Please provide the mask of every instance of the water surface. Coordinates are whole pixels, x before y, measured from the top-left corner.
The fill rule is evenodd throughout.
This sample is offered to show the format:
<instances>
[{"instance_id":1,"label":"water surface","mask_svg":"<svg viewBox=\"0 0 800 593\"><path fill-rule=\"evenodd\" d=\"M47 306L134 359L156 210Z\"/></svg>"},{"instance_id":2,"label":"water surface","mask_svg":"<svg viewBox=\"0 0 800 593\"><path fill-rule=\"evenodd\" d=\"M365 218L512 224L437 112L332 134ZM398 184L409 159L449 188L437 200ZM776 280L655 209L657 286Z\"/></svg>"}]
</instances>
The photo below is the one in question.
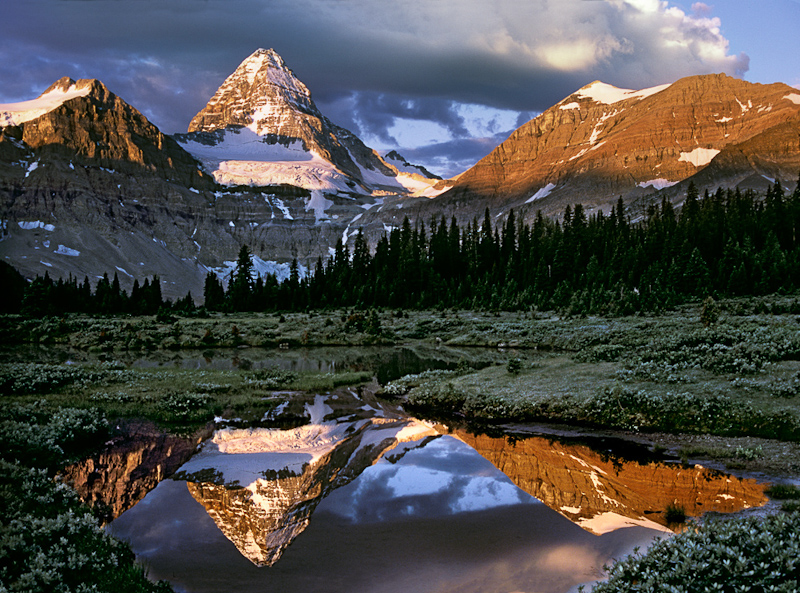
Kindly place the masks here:
<instances>
[{"instance_id":1,"label":"water surface","mask_svg":"<svg viewBox=\"0 0 800 593\"><path fill-rule=\"evenodd\" d=\"M537 436L517 437L479 435L409 418L401 409L349 389L311 397L304 404L310 424L290 429L219 429L198 454L184 465L174 479L164 481L110 525L112 533L130 542L137 555L145 561L153 578L167 579L182 591L314 591L382 592L513 591L564 592L601 577L603 565L672 532L664 514L668 504L679 504L692 516L711 510L730 512L765 502L762 485L707 470L641 457L629 461L589 446Z\"/></svg>"}]
</instances>

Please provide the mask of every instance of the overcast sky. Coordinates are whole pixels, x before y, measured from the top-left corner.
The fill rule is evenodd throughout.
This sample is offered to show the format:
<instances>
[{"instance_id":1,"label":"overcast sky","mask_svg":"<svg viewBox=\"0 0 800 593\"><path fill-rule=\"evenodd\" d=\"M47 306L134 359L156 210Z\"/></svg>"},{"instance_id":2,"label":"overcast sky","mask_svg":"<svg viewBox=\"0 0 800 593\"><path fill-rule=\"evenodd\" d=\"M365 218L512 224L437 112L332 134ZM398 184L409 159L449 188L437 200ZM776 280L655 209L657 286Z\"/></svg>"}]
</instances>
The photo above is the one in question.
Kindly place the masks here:
<instances>
[{"instance_id":1,"label":"overcast sky","mask_svg":"<svg viewBox=\"0 0 800 593\"><path fill-rule=\"evenodd\" d=\"M0 26L0 103L32 99L60 77L98 78L167 133L181 132L239 63L258 48L274 48L310 90L320 110L338 124L355 132L370 146L383 151L396 147L406 158L445 176L460 172L486 154L519 125L581 87L597 79L624 88L639 89L670 82L687 75L722 72L754 82L783 82L800 87L800 0L719 0L715 3L638 0L10 0L4 4Z\"/></svg>"}]
</instances>

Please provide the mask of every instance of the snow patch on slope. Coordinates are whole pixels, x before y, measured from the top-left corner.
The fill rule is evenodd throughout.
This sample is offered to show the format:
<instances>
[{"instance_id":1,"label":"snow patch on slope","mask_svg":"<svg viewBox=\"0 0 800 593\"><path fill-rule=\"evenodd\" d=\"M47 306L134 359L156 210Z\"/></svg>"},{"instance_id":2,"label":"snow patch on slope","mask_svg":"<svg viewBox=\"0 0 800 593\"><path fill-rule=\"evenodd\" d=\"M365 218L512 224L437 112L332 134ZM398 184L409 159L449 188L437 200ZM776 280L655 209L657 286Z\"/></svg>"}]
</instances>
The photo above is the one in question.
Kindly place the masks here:
<instances>
[{"instance_id":1,"label":"snow patch on slope","mask_svg":"<svg viewBox=\"0 0 800 593\"><path fill-rule=\"evenodd\" d=\"M215 133L215 138L222 138L217 142L212 144L201 141L200 137L190 138L186 136L179 136L178 140L183 148L202 161L208 159L212 161L237 160L284 161L312 161L315 155L305 149L302 141L297 140L286 145L278 143L272 144L265 142L263 137L247 128L227 128Z\"/></svg>"},{"instance_id":2,"label":"snow patch on slope","mask_svg":"<svg viewBox=\"0 0 800 593\"><path fill-rule=\"evenodd\" d=\"M658 178L647 181L639 182L636 186L643 188L652 187L657 190L661 190L672 186L677 184L677 181L672 181L662 178Z\"/></svg>"},{"instance_id":3,"label":"snow patch on slope","mask_svg":"<svg viewBox=\"0 0 800 593\"><path fill-rule=\"evenodd\" d=\"M46 231L51 232L55 230L55 226L51 224L47 224L41 221L19 221L18 224L21 229L26 230L44 229Z\"/></svg>"},{"instance_id":4,"label":"snow patch on slope","mask_svg":"<svg viewBox=\"0 0 800 593\"><path fill-rule=\"evenodd\" d=\"M325 198L323 191L316 190L311 192L311 196L305 206L305 212L313 211L317 222L320 222L324 220L329 220L329 217L325 211L334 205L334 201Z\"/></svg>"},{"instance_id":5,"label":"snow patch on slope","mask_svg":"<svg viewBox=\"0 0 800 593\"><path fill-rule=\"evenodd\" d=\"M59 107L68 100L88 95L91 89L88 85L79 89L75 83L66 89L54 89L33 100L15 103L0 104L0 127L18 125L37 118Z\"/></svg>"},{"instance_id":6,"label":"snow patch on slope","mask_svg":"<svg viewBox=\"0 0 800 593\"><path fill-rule=\"evenodd\" d=\"M283 282L290 277L291 264L287 262L281 263L269 260L264 260L257 256L251 254L251 261L253 264L253 280L271 274L275 276L279 282ZM215 268L203 267L206 271L213 272L219 279L222 283L227 283L236 267L236 261L223 261L223 265ZM308 272L307 268L299 263L298 270L300 279L306 278Z\"/></svg>"},{"instance_id":7,"label":"snow patch on slope","mask_svg":"<svg viewBox=\"0 0 800 593\"><path fill-rule=\"evenodd\" d=\"M536 200L541 199L548 196L556 186L552 183L548 183L547 185L537 191L534 195L527 199L525 203L530 203Z\"/></svg>"},{"instance_id":8,"label":"snow patch on slope","mask_svg":"<svg viewBox=\"0 0 800 593\"><path fill-rule=\"evenodd\" d=\"M680 162L687 162L691 163L696 167L706 166L720 151L716 149L702 148L697 148L689 152L682 152L678 160Z\"/></svg>"},{"instance_id":9,"label":"snow patch on slope","mask_svg":"<svg viewBox=\"0 0 800 593\"><path fill-rule=\"evenodd\" d=\"M612 104L629 99L642 99L660 92L672 85L667 84L640 90L638 91L626 89L621 89L608 84L597 81L581 89L576 94L582 98L587 98L599 103L606 104Z\"/></svg>"},{"instance_id":10,"label":"snow patch on slope","mask_svg":"<svg viewBox=\"0 0 800 593\"><path fill-rule=\"evenodd\" d=\"M794 93L790 93L792 94L785 95L783 98L788 100L795 104L800 105L800 94Z\"/></svg>"},{"instance_id":11,"label":"snow patch on slope","mask_svg":"<svg viewBox=\"0 0 800 593\"><path fill-rule=\"evenodd\" d=\"M310 190L343 191L351 191L347 177L341 173L330 163L321 158L316 158L312 161L306 162L278 161L274 162L233 160L220 162L217 169L212 171L217 182L224 185L246 185L261 186L285 184L292 185Z\"/></svg>"},{"instance_id":12,"label":"snow patch on slope","mask_svg":"<svg viewBox=\"0 0 800 593\"><path fill-rule=\"evenodd\" d=\"M615 531L622 528L637 526L645 527L667 533L672 533L669 529L643 517L638 519L628 518L612 512L603 512L589 519L579 519L578 523L583 528L597 535L601 535Z\"/></svg>"},{"instance_id":13,"label":"snow patch on slope","mask_svg":"<svg viewBox=\"0 0 800 593\"><path fill-rule=\"evenodd\" d=\"M57 249L53 252L57 254L64 255L74 257L80 256L80 251L59 244Z\"/></svg>"},{"instance_id":14,"label":"snow patch on slope","mask_svg":"<svg viewBox=\"0 0 800 593\"><path fill-rule=\"evenodd\" d=\"M229 128L222 132L220 141L209 145L199 139L189 139L182 137L179 141L186 150L201 162L206 170L212 173L216 181L223 185L241 185L262 186L287 184L310 190L341 191L346 192L353 191L352 182L331 163L313 151L307 151L300 140L287 145L265 143L263 138L253 131L246 128L235 130Z\"/></svg>"}]
</instances>

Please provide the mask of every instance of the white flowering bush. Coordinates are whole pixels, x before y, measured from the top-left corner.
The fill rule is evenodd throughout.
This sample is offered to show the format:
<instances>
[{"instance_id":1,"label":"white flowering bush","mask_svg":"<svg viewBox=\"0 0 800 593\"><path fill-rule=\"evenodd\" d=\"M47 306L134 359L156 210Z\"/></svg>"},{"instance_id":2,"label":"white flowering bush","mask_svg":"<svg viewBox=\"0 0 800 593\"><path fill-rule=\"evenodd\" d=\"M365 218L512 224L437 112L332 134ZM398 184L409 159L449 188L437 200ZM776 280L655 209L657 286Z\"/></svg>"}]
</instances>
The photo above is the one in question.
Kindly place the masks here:
<instances>
[{"instance_id":1,"label":"white flowering bush","mask_svg":"<svg viewBox=\"0 0 800 593\"><path fill-rule=\"evenodd\" d=\"M157 407L161 413L164 420L168 422L189 422L202 420L210 415L209 411L207 407L212 401L212 397L206 393L174 393L166 396L156 403Z\"/></svg>"},{"instance_id":2,"label":"white flowering bush","mask_svg":"<svg viewBox=\"0 0 800 593\"><path fill-rule=\"evenodd\" d=\"M644 554L636 553L610 567L608 580L593 586L592 593L737 593L741 592L764 593L796 593L800 588L800 513L774 515L764 518L751 518L732 521L713 521L698 527L693 525L686 531L669 539L657 541Z\"/></svg>"},{"instance_id":3,"label":"white flowering bush","mask_svg":"<svg viewBox=\"0 0 800 593\"><path fill-rule=\"evenodd\" d=\"M131 379L136 374L132 371L128 371L116 363L105 363L95 368L76 365L60 364L26 363L0 364L0 394L4 395L35 394L46 394L66 386L73 386L78 389L87 387L100 382L123 382Z\"/></svg>"},{"instance_id":4,"label":"white flowering bush","mask_svg":"<svg viewBox=\"0 0 800 593\"><path fill-rule=\"evenodd\" d=\"M390 382L384 387L383 392L387 395L398 396L407 394L410 390L423 384L430 385L439 383L445 379L456 376L464 371L438 370L429 370L419 373L406 375L396 380Z\"/></svg>"},{"instance_id":5,"label":"white flowering bush","mask_svg":"<svg viewBox=\"0 0 800 593\"><path fill-rule=\"evenodd\" d=\"M109 536L100 526L87 507L81 504L73 490L49 477L46 471L23 467L0 460L0 591L11 593L83 593L88 591L147 593L167 592L173 590L166 582L154 583L147 580L143 569L135 563L134 555L127 545Z\"/></svg>"},{"instance_id":6,"label":"white flowering bush","mask_svg":"<svg viewBox=\"0 0 800 593\"><path fill-rule=\"evenodd\" d=\"M26 405L18 404L7 405L0 408L0 458L42 468L57 468L77 459L88 449L104 439L108 433L108 423L104 415L95 409L57 408L53 410L44 401Z\"/></svg>"},{"instance_id":7,"label":"white flowering bush","mask_svg":"<svg viewBox=\"0 0 800 593\"><path fill-rule=\"evenodd\" d=\"M297 373L285 370L273 368L261 369L253 372L245 381L245 383L254 387L264 389L278 389L296 381L298 377Z\"/></svg>"}]
</instances>

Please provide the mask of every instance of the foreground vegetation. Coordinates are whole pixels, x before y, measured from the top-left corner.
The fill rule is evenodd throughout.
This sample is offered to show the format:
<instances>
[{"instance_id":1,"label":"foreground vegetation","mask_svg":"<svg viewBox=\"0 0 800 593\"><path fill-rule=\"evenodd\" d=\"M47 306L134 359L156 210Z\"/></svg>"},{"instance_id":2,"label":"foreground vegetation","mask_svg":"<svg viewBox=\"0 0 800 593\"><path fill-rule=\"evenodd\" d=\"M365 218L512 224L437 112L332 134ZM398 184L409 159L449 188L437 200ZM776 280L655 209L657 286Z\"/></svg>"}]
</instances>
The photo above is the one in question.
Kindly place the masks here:
<instances>
[{"instance_id":1,"label":"foreground vegetation","mask_svg":"<svg viewBox=\"0 0 800 593\"><path fill-rule=\"evenodd\" d=\"M147 579L145 570L137 564L130 548L106 534L90 508L82 504L73 490L56 479L57 471L68 463L88 454L109 435L109 425L105 416L97 410L66 408L58 406L4 404L0 413L0 591L23 593L66 593L131 591L137 593L161 593L173 590L167 582L154 583Z\"/></svg>"},{"instance_id":2,"label":"foreground vegetation","mask_svg":"<svg viewBox=\"0 0 800 593\"><path fill-rule=\"evenodd\" d=\"M383 392L422 414L486 422L532 421L585 425L639 432L659 431L800 441L800 327L795 296L693 303L665 315L618 318L590 318L549 314L459 311L417 312L380 310L241 315L114 317L0 317L0 334L6 349L0 371L0 586L9 591L60 591L107 590L168 591L168 585L149 583L126 547L107 537L92 514L56 477L61 468L90 454L115 435L116 418L149 418L171 431L192 432L220 415L250 425L278 426L305 422L300 395L371 380L375 368L337 373L305 373L259 368L249 362L261 355L248 347L271 347L404 345L424 358L446 361L446 369L406 375L386 384ZM786 515L756 524L738 520L707 524L658 545L655 552L633 557L613 569L610 582L597 590L641 590L666 590L675 574L688 592L714 588L688 588L709 565L732 571L714 577L723 587L740 577L761 591L796 589L796 568L784 553L765 558L757 544L765 541L796 556L798 516ZM217 348L235 348L239 366L232 370L188 370L172 365L150 368L134 368L119 361L156 355L165 360L187 349L212 356ZM767 451L746 443L713 454L726 462L754 463ZM785 499L784 510L797 510L796 489L780 487L771 496ZM81 364L57 363L60 351ZM29 359L38 352L43 356L38 363ZM75 574L88 575L78 584Z\"/></svg>"},{"instance_id":3,"label":"foreground vegetation","mask_svg":"<svg viewBox=\"0 0 800 593\"><path fill-rule=\"evenodd\" d=\"M800 513L771 515L765 519L748 519L710 522L698 528L691 526L684 532L667 540L657 541L643 554L636 553L617 563L610 569L608 581L598 584L592 589L593 593L661 593L667 591L671 593L737 593L741 591L787 593L797 592L800 585Z\"/></svg>"},{"instance_id":4,"label":"foreground vegetation","mask_svg":"<svg viewBox=\"0 0 800 593\"><path fill-rule=\"evenodd\" d=\"M284 403L280 424L305 422L299 401L294 407L286 391L276 399L273 390L329 390L338 385L359 383L372 377L365 373L317 374L292 373L273 369L237 372L215 371L194 372L177 369L152 369L132 370L113 363L87 366L37 363L6 363L0 366L0 573L0 591L53 593L129 591L139 593L172 591L167 582L151 583L128 546L109 536L100 526L102 508L97 512L82 504L73 490L58 480L59 471L69 464L86 458L116 435L116 418L150 418L171 431L190 432L214 419L216 414L225 414L247 424L273 424L278 421L270 415L280 403Z\"/></svg>"}]
</instances>

